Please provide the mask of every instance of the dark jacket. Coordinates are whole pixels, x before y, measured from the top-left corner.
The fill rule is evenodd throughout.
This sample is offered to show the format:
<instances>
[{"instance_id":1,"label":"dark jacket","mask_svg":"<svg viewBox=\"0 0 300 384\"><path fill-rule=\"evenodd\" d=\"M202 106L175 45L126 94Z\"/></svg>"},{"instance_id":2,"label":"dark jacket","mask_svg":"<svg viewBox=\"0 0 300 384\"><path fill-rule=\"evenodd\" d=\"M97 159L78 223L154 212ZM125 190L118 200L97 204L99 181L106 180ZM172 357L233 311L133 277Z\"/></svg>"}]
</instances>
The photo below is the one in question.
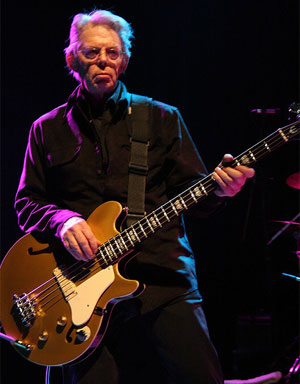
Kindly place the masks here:
<instances>
[{"instance_id":1,"label":"dark jacket","mask_svg":"<svg viewBox=\"0 0 300 384\"><path fill-rule=\"evenodd\" d=\"M80 86L73 92L67 103L46 114L33 123L30 131L22 175L16 197L15 205L21 229L27 232L37 231L49 236L58 236L64 221L73 216L81 216L86 219L98 205L113 199L126 206L128 182L128 167L130 152L130 139L128 123L128 109L130 102L130 96L123 83L119 82L116 91L101 110L92 111L88 102L88 98ZM149 170L147 177L145 204L147 214L165 203L193 181L203 177L206 171L179 112L175 107L153 101L153 120L151 128L148 162ZM128 264L128 276L147 284L147 289L141 298L146 309L150 309L180 295L192 292L198 297L197 284L194 256L186 237L182 218L179 216L154 235L144 241L140 248L141 253ZM204 217L220 205L222 200L213 195L197 205L196 214Z\"/></svg>"}]
</instances>

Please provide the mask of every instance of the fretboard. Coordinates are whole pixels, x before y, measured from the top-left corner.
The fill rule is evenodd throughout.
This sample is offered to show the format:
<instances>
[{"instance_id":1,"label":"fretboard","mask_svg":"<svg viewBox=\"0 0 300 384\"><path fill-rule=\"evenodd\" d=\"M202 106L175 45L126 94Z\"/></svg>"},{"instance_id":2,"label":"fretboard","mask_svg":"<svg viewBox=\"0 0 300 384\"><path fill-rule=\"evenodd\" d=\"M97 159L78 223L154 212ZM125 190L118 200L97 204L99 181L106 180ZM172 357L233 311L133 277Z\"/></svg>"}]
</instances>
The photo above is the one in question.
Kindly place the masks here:
<instances>
[{"instance_id":1,"label":"fretboard","mask_svg":"<svg viewBox=\"0 0 300 384\"><path fill-rule=\"evenodd\" d=\"M104 243L98 248L97 257L102 267L104 268L113 264L119 260L122 256L132 250L139 243L151 236L166 224L186 211L190 208L204 199L214 191L217 186L212 173L211 173L160 207L148 214L131 226ZM251 166L287 142L299 133L299 128L300 120L284 127L280 128L235 158L229 166L234 167L240 165Z\"/></svg>"}]
</instances>

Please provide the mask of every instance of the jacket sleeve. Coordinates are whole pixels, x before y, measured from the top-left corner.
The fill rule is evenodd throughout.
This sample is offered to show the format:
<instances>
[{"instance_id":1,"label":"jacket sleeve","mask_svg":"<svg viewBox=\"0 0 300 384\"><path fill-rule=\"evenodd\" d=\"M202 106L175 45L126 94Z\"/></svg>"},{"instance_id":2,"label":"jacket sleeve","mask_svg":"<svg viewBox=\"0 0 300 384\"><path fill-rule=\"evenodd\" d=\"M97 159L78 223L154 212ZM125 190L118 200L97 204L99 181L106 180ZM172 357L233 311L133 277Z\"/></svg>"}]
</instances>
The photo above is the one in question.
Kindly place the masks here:
<instances>
[{"instance_id":1,"label":"jacket sleeve","mask_svg":"<svg viewBox=\"0 0 300 384\"><path fill-rule=\"evenodd\" d=\"M18 218L19 227L26 232L31 232L33 231L42 232L46 235L53 235L59 237L60 230L65 221L71 217L81 216L77 213L66 209L62 209L54 203L54 199L50 196L47 188L46 171L46 156L43 144L42 128L40 122L35 122L31 127L22 171L18 188L15 199L15 208Z\"/></svg>"},{"instance_id":2,"label":"jacket sleeve","mask_svg":"<svg viewBox=\"0 0 300 384\"><path fill-rule=\"evenodd\" d=\"M169 163L168 170L167 185L168 191L171 191L171 197L172 197L188 188L208 175L207 170L197 149L183 119L178 109L174 108L174 113L172 117L173 121L169 125L174 134L168 136L172 138L171 143L169 140L167 163ZM227 199L216 196L214 192L212 191L191 209L187 211L187 214L200 217L205 217L214 212L220 207L223 207Z\"/></svg>"}]
</instances>

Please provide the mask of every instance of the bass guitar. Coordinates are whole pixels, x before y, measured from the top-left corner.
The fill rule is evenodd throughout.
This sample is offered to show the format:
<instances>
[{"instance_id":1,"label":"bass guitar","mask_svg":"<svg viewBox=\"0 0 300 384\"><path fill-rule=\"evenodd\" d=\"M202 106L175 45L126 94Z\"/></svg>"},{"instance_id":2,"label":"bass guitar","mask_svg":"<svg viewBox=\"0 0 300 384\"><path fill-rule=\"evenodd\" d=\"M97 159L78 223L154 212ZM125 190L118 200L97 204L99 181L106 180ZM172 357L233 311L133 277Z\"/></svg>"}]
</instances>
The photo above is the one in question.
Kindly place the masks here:
<instances>
[{"instance_id":1,"label":"bass guitar","mask_svg":"<svg viewBox=\"0 0 300 384\"><path fill-rule=\"evenodd\" d=\"M119 263L129 257L137 244L156 233L165 224L204 199L216 189L216 183L212 174L210 174L124 230L117 231L117 223L126 211L118 202L113 201L102 204L91 214L87 221L100 244L94 258L87 262L76 262L67 252L60 243L47 243L31 234L27 234L14 244L5 257L1 265L1 321L4 332L1 336L8 340L21 355L30 361L40 365L57 366L83 359L95 350L102 340L108 325L112 309L117 302L138 295L144 288L138 281L126 279L119 271ZM245 165L250 166L299 134L299 121L280 128L234 159L231 166Z\"/></svg>"}]
</instances>

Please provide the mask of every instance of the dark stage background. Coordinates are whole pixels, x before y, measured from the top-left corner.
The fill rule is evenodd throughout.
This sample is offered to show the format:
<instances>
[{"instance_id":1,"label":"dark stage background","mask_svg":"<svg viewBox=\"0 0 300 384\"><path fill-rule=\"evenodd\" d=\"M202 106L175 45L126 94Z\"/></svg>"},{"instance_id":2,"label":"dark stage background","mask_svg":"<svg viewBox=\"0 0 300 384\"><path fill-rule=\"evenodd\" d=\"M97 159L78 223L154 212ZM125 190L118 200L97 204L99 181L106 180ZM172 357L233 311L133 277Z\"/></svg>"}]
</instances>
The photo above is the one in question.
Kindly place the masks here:
<instances>
[{"instance_id":1,"label":"dark stage background","mask_svg":"<svg viewBox=\"0 0 300 384\"><path fill-rule=\"evenodd\" d=\"M31 1L15 3L7 0L2 2L2 58L1 201L1 258L5 255L9 248L22 234L17 226L13 203L20 173L29 129L32 122L42 114L64 102L76 84L66 71L63 53L73 15L84 10L91 11L94 7L110 9L132 23L136 35L130 64L123 80L130 91L150 96L179 108L210 172L226 152L237 155L279 127L288 123L288 106L299 99L299 12L297 0L249 1L214 1L206 0L178 2L152 1ZM282 272L298 275L299 267L296 252L299 248L299 231L297 226L292 226L269 245L268 241L284 225L275 220L291 220L299 211L299 191L285 184L287 176L299 171L299 141L292 141L256 166L256 176L237 197L228 201L227 208L216 216L205 221L187 220L188 231L196 254L200 287L205 300L205 308L213 340L219 352L226 378L246 378L279 369L285 373L297 354L299 282L281 276ZM9 383L22 377L22 383L42 382L44 369L25 361L8 345L2 342L2 383ZM276 109L276 113L269 114L252 112L256 109ZM204 235L199 243L199 233Z\"/></svg>"}]
</instances>

